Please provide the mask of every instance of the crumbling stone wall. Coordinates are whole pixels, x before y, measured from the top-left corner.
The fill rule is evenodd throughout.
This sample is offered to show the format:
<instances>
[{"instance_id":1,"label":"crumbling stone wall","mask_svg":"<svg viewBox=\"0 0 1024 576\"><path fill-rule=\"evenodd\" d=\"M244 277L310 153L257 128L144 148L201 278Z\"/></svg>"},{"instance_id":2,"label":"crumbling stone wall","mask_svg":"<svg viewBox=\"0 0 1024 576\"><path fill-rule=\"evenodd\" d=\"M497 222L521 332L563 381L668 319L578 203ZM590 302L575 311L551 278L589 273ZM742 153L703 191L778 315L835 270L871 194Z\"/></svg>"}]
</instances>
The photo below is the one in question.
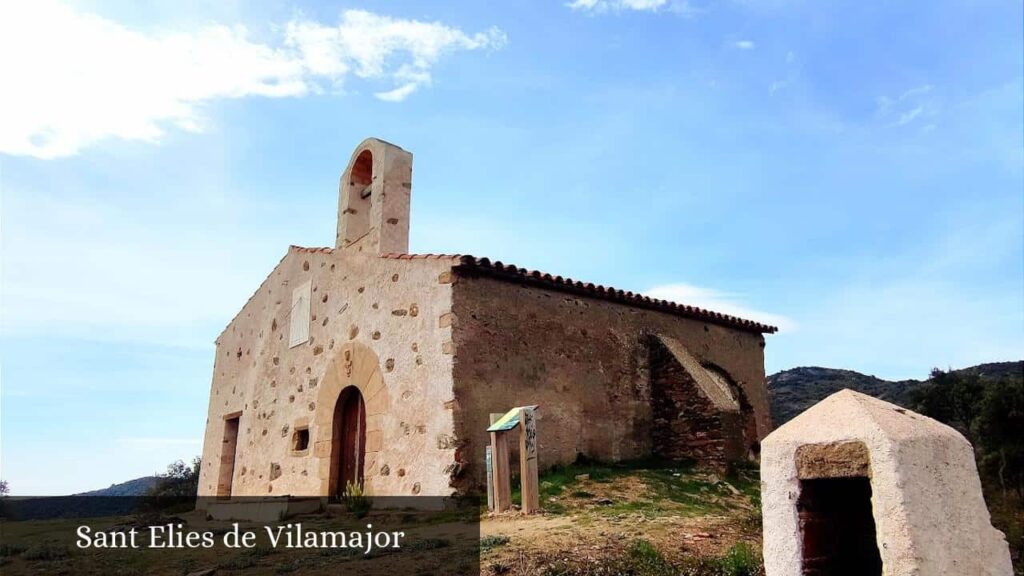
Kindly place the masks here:
<instances>
[{"instance_id":1,"label":"crumbling stone wall","mask_svg":"<svg viewBox=\"0 0 1024 576\"><path fill-rule=\"evenodd\" d=\"M434 260L394 260L348 250L292 248L217 339L199 487L200 495L216 495L225 416L240 412L237 452L232 477L232 495L328 495L321 462L330 455L321 448L332 433L318 413L332 413L335 399L320 398L327 373L346 344L355 343L371 351L377 360L385 390L365 389L368 412L374 420L367 423L368 434L364 476L368 493L387 495L447 495L452 492L450 475L457 469L453 419L451 329L439 320L450 313L451 291L449 262ZM311 281L309 341L289 348L289 333L293 288ZM308 426L309 442L305 450L293 450L293 431ZM374 415L374 402L386 402L386 409ZM359 368L350 377L368 373Z\"/></svg>"},{"instance_id":2,"label":"crumbling stone wall","mask_svg":"<svg viewBox=\"0 0 1024 576\"><path fill-rule=\"evenodd\" d=\"M693 378L676 359L669 350L656 339L649 338L652 418L651 431L653 442L653 453L660 457L677 460L689 459L724 469L729 463L743 456L742 442L743 434L738 411L724 411L713 403L699 388Z\"/></svg>"},{"instance_id":3,"label":"crumbling stone wall","mask_svg":"<svg viewBox=\"0 0 1024 576\"><path fill-rule=\"evenodd\" d=\"M458 405L455 417L457 435L466 453L470 454L468 476L478 484L484 481L481 469L487 440L488 413L503 412L515 405L538 404L537 421L540 467L573 462L579 456L613 461L647 457L653 450L651 428L653 420L646 334L664 334L681 342L699 361L721 367L744 393L753 411L758 440L771 430L763 363L764 338L760 334L666 313L497 279L461 270L457 275L453 293L452 316L455 358L453 378Z\"/></svg>"}]
</instances>

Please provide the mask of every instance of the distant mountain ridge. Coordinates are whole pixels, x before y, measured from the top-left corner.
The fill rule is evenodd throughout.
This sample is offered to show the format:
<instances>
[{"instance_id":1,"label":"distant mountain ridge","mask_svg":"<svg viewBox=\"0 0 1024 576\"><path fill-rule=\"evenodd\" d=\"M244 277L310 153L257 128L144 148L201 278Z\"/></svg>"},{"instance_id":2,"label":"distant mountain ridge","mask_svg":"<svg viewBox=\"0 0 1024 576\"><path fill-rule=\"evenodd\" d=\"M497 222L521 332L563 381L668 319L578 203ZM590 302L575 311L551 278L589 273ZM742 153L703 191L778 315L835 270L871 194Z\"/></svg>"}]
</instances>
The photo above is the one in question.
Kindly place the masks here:
<instances>
[{"instance_id":1,"label":"distant mountain ridge","mask_svg":"<svg viewBox=\"0 0 1024 576\"><path fill-rule=\"evenodd\" d=\"M75 494L75 496L142 496L147 494L161 479L156 476L146 476L116 484L114 484L107 488L101 489Z\"/></svg>"},{"instance_id":2,"label":"distant mountain ridge","mask_svg":"<svg viewBox=\"0 0 1024 576\"><path fill-rule=\"evenodd\" d=\"M776 373L767 377L768 388L773 422L777 428L814 404L835 392L847 388L902 406L907 406L912 392L931 380L913 380L889 381L850 370L815 367L799 367ZM953 371L959 373L976 374L984 380L994 380L1024 373L1024 360L983 364Z\"/></svg>"},{"instance_id":3,"label":"distant mountain ridge","mask_svg":"<svg viewBox=\"0 0 1024 576\"><path fill-rule=\"evenodd\" d=\"M833 393L846 388L861 392L901 406L908 405L910 395L914 390L929 383L929 380L912 380L890 381L850 370L819 367L798 367L767 376L767 381L773 422L776 427L788 421L804 410ZM75 496L144 496L162 479L157 476L146 476L113 485L107 488L80 493ZM977 374L984 379L995 379L1024 374L1024 361L987 363L958 370L954 372Z\"/></svg>"}]
</instances>

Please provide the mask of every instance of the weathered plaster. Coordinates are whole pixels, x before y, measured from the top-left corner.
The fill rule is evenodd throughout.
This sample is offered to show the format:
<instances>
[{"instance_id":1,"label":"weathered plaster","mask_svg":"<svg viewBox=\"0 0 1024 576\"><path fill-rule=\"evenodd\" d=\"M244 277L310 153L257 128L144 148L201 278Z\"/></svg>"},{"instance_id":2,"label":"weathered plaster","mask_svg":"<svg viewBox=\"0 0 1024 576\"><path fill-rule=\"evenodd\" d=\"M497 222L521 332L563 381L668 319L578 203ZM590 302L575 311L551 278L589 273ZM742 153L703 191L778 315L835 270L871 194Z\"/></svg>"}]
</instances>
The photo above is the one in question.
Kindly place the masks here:
<instances>
[{"instance_id":1,"label":"weathered plaster","mask_svg":"<svg viewBox=\"0 0 1024 576\"><path fill-rule=\"evenodd\" d=\"M843 389L820 402L763 439L761 466L765 565L768 576L800 576L802 572L800 530L796 503L800 493L800 468L807 477L818 477L830 469L841 476L865 467L853 443L862 444L867 451L877 543L886 576L943 576L955 574L985 576L1008 576L1012 573L1008 548L1003 534L991 526L974 460L972 447L961 434L937 421L859 393ZM827 460L814 474L810 470L808 459ZM850 463L827 462L845 451ZM799 454L804 446L819 446L808 453Z\"/></svg>"},{"instance_id":2,"label":"weathered plaster","mask_svg":"<svg viewBox=\"0 0 1024 576\"><path fill-rule=\"evenodd\" d=\"M471 476L480 483L479 463L483 462L489 413L502 412L513 406L538 404L537 421L540 467L572 462L580 455L609 461L645 457L652 451L650 387L645 338L651 334L665 335L681 342L697 360L719 366L742 388L755 412L759 439L770 431L761 335L599 299L577 296L482 276L456 274L453 309L455 364L454 371L458 437L466 442Z\"/></svg>"},{"instance_id":3,"label":"weathered plaster","mask_svg":"<svg viewBox=\"0 0 1024 576\"><path fill-rule=\"evenodd\" d=\"M224 414L241 411L240 431L233 481L233 495L327 495L324 442L330 443L330 422L338 390L349 384L361 387L367 408L367 455L365 461L366 489L373 494L404 495L416 494L445 495L452 493L444 472L454 460L452 412L445 404L452 399L452 356L442 351L451 338L451 327L440 326L439 318L450 312L451 285L438 280L450 264L432 260L398 261L341 250L310 250L293 247L218 339L203 456L205 462L219 462ZM287 336L292 287L309 280L313 283L310 337L307 342L290 349ZM311 449L304 455L292 455L291 438L294 426L309 424ZM203 466L200 481L200 495L214 495L217 469L213 466ZM345 353L352 353L356 367L350 377L345 371ZM270 480L273 464L280 465L280 477ZM370 448L387 445L386 455Z\"/></svg>"}]
</instances>

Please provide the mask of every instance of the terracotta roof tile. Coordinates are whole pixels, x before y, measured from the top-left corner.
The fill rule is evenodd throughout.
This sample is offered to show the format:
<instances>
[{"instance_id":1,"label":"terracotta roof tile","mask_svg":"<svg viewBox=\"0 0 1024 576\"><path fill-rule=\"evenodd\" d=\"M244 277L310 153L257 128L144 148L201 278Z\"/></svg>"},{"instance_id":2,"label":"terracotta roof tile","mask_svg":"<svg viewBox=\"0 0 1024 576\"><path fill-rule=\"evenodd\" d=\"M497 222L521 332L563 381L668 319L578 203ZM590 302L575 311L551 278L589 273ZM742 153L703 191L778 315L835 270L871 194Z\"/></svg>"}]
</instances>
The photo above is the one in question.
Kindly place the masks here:
<instances>
[{"instance_id":1,"label":"terracotta roof tile","mask_svg":"<svg viewBox=\"0 0 1024 576\"><path fill-rule=\"evenodd\" d=\"M471 255L386 253L381 258L404 260L451 260L458 269L477 272L501 279L517 281L572 293L605 299L630 305L707 321L743 330L761 333L777 333L777 327L688 305L681 304L607 286L583 282L565 277L505 264L500 261L492 261L486 257L478 258ZM311 253L333 253L334 249L325 247L315 248L292 246L295 251Z\"/></svg>"},{"instance_id":2,"label":"terracotta roof tile","mask_svg":"<svg viewBox=\"0 0 1024 576\"><path fill-rule=\"evenodd\" d=\"M291 245L290 249L303 253L325 253L329 254L334 252L335 249L327 247L304 247L295 245Z\"/></svg>"},{"instance_id":3,"label":"terracotta roof tile","mask_svg":"<svg viewBox=\"0 0 1024 576\"><path fill-rule=\"evenodd\" d=\"M458 258L459 262L457 268L472 271L507 280L513 280L530 284L535 284L563 291L602 298L659 311L716 323L743 330L764 333L773 333L777 331L776 327L707 310L694 306L653 298L649 296L589 282L585 283L560 276L554 276L538 271L529 271L486 258L467 256L439 256L437 257Z\"/></svg>"},{"instance_id":4,"label":"terracotta roof tile","mask_svg":"<svg viewBox=\"0 0 1024 576\"><path fill-rule=\"evenodd\" d=\"M708 321L739 329L761 333L776 333L776 327L696 307L653 298L649 296L606 286L583 282L558 275L554 276L540 271L525 269L484 258L477 258L469 255L457 256L429 256L433 257L458 259L457 268L474 271L504 279L539 285L568 292L611 300L626 304Z\"/></svg>"},{"instance_id":5,"label":"terracotta roof tile","mask_svg":"<svg viewBox=\"0 0 1024 576\"><path fill-rule=\"evenodd\" d=\"M380 256L383 258L409 260L413 259L450 260L457 260L461 258L461 255L438 254L427 253L429 254L416 254L394 253L387 253Z\"/></svg>"}]
</instances>

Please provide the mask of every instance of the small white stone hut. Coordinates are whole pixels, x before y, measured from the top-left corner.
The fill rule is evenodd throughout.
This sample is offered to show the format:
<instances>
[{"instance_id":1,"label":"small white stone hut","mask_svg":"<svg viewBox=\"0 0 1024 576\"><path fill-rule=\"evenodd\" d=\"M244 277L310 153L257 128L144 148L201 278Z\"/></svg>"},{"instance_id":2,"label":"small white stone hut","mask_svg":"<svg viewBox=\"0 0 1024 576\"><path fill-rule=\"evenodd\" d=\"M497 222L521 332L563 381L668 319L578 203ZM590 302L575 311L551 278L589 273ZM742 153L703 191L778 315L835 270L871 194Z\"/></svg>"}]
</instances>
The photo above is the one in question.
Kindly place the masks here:
<instances>
[{"instance_id":1,"label":"small white stone hut","mask_svg":"<svg viewBox=\"0 0 1024 576\"><path fill-rule=\"evenodd\" d=\"M1008 547L1003 534L991 526L970 443L959 432L935 420L848 389L831 395L767 436L762 443L761 470L765 561L767 576L815 576L829 574L905 576L1011 576L1012 570Z\"/></svg>"}]
</instances>

